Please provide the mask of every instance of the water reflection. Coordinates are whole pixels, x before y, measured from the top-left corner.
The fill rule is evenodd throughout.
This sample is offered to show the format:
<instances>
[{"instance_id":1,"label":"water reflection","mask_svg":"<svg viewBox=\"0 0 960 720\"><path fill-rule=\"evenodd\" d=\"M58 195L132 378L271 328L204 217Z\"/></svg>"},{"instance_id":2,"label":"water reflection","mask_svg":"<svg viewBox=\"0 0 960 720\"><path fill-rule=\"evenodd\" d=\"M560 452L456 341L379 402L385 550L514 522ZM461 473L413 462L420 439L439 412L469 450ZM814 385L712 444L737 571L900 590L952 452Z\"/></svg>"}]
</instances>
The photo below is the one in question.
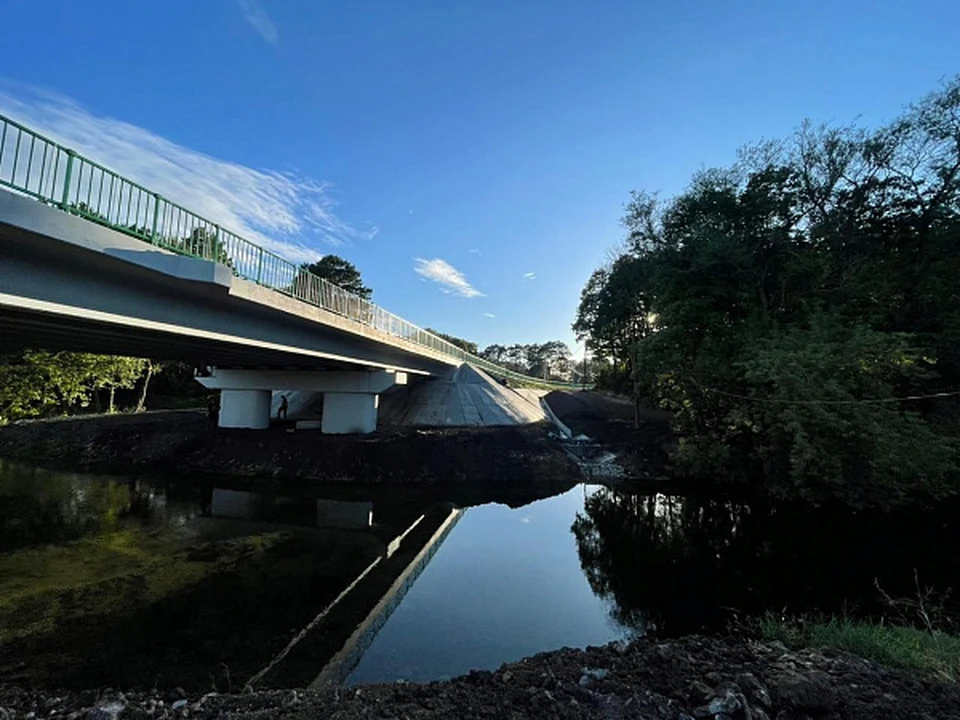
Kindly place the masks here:
<instances>
[{"instance_id":1,"label":"water reflection","mask_svg":"<svg viewBox=\"0 0 960 720\"><path fill-rule=\"evenodd\" d=\"M954 507L912 513L873 513L804 506L749 504L724 500L629 494L603 489L590 494L572 526L582 567L593 591L612 602L612 614L619 622L638 630L670 634L722 630L735 615L754 615L769 611L877 614L885 610L874 584L875 580L892 596L914 596L914 569L924 584L945 591L955 583L960 567L956 554L943 549L956 547L960 540Z\"/></svg>"},{"instance_id":2,"label":"water reflection","mask_svg":"<svg viewBox=\"0 0 960 720\"><path fill-rule=\"evenodd\" d=\"M388 488L358 484L224 482L193 478L111 477L49 472L0 462L0 678L25 685L87 687L107 685L234 689L266 667L297 639L284 661L263 676L264 685L305 685L321 676L356 682L399 679L432 680L563 646L598 644L639 631L672 634L723 629L734 613L756 614L772 610L872 613L880 610L874 578L892 595L911 596L915 567L922 583L945 591L960 574L955 505L919 513L879 514L628 493L582 487L516 508L487 503L461 513L443 488Z\"/></svg>"},{"instance_id":3,"label":"water reflection","mask_svg":"<svg viewBox=\"0 0 960 720\"><path fill-rule=\"evenodd\" d=\"M319 499L305 499L218 487L211 490L210 514L215 517L242 519L257 519L266 521L333 529L367 530L373 527L373 502Z\"/></svg>"},{"instance_id":4,"label":"water reflection","mask_svg":"<svg viewBox=\"0 0 960 720\"><path fill-rule=\"evenodd\" d=\"M116 530L133 522L155 526L182 525L201 511L197 503L168 502L167 491L143 480L118 477L102 477L93 484L89 475L49 471L0 460L0 552L23 547L68 541L94 534Z\"/></svg>"},{"instance_id":5,"label":"water reflection","mask_svg":"<svg viewBox=\"0 0 960 720\"><path fill-rule=\"evenodd\" d=\"M346 682L350 684L399 680L428 681L465 673L474 668L489 669L544 650L602 644L630 634L619 623L610 621L609 605L592 592L579 567L570 525L583 503L583 489L578 487L569 492L515 509L490 504L469 509L372 642Z\"/></svg>"}]
</instances>

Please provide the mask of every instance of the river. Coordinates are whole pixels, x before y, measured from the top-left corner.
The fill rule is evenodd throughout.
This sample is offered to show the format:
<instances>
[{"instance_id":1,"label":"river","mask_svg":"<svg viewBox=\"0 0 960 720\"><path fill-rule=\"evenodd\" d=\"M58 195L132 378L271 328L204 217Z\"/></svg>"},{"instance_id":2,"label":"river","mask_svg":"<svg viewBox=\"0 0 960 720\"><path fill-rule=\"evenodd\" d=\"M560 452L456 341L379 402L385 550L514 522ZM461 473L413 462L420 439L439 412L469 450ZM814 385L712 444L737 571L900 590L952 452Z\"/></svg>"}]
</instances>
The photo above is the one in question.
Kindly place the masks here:
<instances>
[{"instance_id":1,"label":"river","mask_svg":"<svg viewBox=\"0 0 960 720\"><path fill-rule=\"evenodd\" d=\"M51 471L0 461L0 678L31 687L152 686L236 690L252 679L261 686L441 679L564 646L583 647L648 633L662 636L726 630L735 621L767 612L889 615L883 596L916 597L917 585L944 593L958 579L956 508L897 514L867 513L612 491L601 486L583 486L515 508L493 503L466 508L453 507L442 490L311 484L263 485L201 478L86 475Z\"/></svg>"}]
</instances>

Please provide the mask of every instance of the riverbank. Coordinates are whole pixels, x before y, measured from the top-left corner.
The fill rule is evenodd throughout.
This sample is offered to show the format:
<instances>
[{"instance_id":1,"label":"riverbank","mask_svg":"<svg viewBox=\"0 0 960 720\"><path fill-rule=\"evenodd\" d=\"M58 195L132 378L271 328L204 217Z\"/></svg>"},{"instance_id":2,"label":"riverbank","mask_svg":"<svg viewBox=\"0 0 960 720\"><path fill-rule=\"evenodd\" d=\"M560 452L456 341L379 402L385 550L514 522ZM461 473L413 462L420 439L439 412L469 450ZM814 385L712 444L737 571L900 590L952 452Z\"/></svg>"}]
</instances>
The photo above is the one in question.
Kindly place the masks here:
<instances>
[{"instance_id":1,"label":"riverbank","mask_svg":"<svg viewBox=\"0 0 960 720\"><path fill-rule=\"evenodd\" d=\"M486 486L533 486L539 483L576 482L580 475L576 464L551 437L551 426L547 423L498 427L449 428L430 429L389 426L371 435L355 436L325 435L315 431L276 426L266 430L234 430L212 427L205 414L195 411L174 411L129 415L95 416L15 423L0 429L0 457L55 469L106 472L189 472L240 477L319 481L329 483L353 482L415 485L458 484L481 480Z\"/></svg>"},{"instance_id":2,"label":"riverbank","mask_svg":"<svg viewBox=\"0 0 960 720\"><path fill-rule=\"evenodd\" d=\"M626 478L638 480L665 481L669 470L668 449L676 441L670 424L672 413L658 409L635 405L630 397L595 391L552 391L543 398L555 416L568 427L575 437L584 436L591 442L613 453Z\"/></svg>"},{"instance_id":3,"label":"riverbank","mask_svg":"<svg viewBox=\"0 0 960 720\"><path fill-rule=\"evenodd\" d=\"M101 690L72 693L33 692L0 685L0 715L11 718L195 718L287 718L334 717L344 720L359 718L500 718L630 718L666 720L713 718L723 720L788 720L804 718L859 720L960 719L960 689L956 684L885 668L849 654L830 650L789 650L781 644L693 636L665 643L646 640L583 650L561 649L508 664L493 672L477 672L447 681L424 684L399 683L313 691L297 690L223 693L224 687L202 694Z\"/></svg>"},{"instance_id":4,"label":"riverbank","mask_svg":"<svg viewBox=\"0 0 960 720\"><path fill-rule=\"evenodd\" d=\"M593 392L552 392L545 399L555 416L581 439L576 448L557 441L554 425L548 422L479 427L415 427L385 421L376 433L359 436L324 435L314 430L296 430L292 423L276 424L265 431L214 428L205 413L198 410L172 410L135 414L97 415L17 422L0 428L0 458L59 470L114 473L145 472L202 474L237 478L350 483L414 486L450 485L482 491L480 501L500 498L488 491L503 489L506 503L529 501L586 479L582 464L569 450L582 449L584 436L599 451L613 453L622 471L618 479L667 482L667 448L673 440L667 412L641 409L640 422L635 426L633 405L626 399Z\"/></svg>"}]
</instances>

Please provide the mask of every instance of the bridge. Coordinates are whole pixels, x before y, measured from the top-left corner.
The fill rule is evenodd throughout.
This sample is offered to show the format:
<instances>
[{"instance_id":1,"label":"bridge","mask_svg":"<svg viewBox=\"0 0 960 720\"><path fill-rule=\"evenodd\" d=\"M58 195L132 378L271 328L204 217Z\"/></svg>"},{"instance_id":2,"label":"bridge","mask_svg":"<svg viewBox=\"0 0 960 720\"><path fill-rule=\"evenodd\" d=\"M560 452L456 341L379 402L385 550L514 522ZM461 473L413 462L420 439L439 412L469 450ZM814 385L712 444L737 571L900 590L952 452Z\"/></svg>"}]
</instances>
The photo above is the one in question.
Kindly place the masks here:
<instances>
[{"instance_id":1,"label":"bridge","mask_svg":"<svg viewBox=\"0 0 960 720\"><path fill-rule=\"evenodd\" d=\"M322 431L332 433L374 432L380 393L415 376L446 376L466 362L500 379L529 385L564 386L515 373L468 352L305 269L15 121L0 114L0 336L5 350L28 347L184 360L206 369L196 379L221 393L219 423L221 427L268 428L273 390L297 390L323 393Z\"/></svg>"}]
</instances>

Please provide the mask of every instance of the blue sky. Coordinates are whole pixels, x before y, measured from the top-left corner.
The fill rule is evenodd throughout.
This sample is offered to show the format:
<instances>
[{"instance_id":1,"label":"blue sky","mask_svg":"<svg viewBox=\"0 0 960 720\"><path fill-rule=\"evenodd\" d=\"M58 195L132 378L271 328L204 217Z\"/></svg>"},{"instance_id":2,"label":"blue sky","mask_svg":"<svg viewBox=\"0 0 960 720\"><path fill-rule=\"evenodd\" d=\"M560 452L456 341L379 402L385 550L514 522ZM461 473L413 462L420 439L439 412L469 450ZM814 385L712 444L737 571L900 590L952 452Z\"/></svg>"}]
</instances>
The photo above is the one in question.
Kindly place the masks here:
<instances>
[{"instance_id":1,"label":"blue sky","mask_svg":"<svg viewBox=\"0 0 960 720\"><path fill-rule=\"evenodd\" d=\"M877 125L960 69L960 2L845 2L703 2L519 0L443 1L168 0L163 3L8 0L0 5L0 111L46 130L96 159L295 257L335 252L357 264L381 305L419 324L475 340L480 344L573 340L570 326L583 282L621 238L619 215L631 188L678 193L697 169L732 163L738 145L789 134L802 119Z\"/></svg>"}]
</instances>

